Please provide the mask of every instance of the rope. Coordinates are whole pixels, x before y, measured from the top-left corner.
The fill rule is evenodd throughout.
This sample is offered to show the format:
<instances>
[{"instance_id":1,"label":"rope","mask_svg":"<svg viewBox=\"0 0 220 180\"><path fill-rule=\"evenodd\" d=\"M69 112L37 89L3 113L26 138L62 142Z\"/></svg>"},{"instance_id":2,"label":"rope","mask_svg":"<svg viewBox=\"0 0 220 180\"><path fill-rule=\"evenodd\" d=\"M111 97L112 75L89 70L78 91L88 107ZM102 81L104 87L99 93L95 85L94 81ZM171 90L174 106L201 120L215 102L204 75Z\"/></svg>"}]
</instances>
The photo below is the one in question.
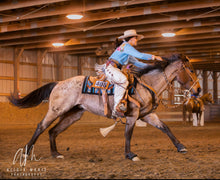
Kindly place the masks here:
<instances>
[{"instance_id":1,"label":"rope","mask_svg":"<svg viewBox=\"0 0 220 180\"><path fill-rule=\"evenodd\" d=\"M44 8L50 4L45 4L45 5L37 9L23 15L19 17L16 18L19 19L20 19L26 16L34 13Z\"/></svg>"},{"instance_id":2,"label":"rope","mask_svg":"<svg viewBox=\"0 0 220 180\"><path fill-rule=\"evenodd\" d=\"M197 18L204 15L211 13L220 9L220 7L217 8L212 10L201 14L193 17L191 18L185 19L188 21L192 20L193 19Z\"/></svg>"},{"instance_id":3,"label":"rope","mask_svg":"<svg viewBox=\"0 0 220 180\"><path fill-rule=\"evenodd\" d=\"M108 22L113 20L117 18L111 18L113 19L109 19L103 22L97 24L86 29L83 29L84 32L88 30L92 30L91 29L101 25Z\"/></svg>"}]
</instances>

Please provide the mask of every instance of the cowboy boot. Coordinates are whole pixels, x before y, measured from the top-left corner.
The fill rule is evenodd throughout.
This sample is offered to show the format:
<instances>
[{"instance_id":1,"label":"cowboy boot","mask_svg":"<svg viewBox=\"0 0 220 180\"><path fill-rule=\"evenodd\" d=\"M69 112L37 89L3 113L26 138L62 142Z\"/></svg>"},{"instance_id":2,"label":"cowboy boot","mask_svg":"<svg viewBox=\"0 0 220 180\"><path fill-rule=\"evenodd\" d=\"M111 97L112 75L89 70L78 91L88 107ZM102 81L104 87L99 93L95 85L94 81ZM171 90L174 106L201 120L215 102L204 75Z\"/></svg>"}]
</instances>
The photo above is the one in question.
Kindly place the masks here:
<instances>
[{"instance_id":1,"label":"cowboy boot","mask_svg":"<svg viewBox=\"0 0 220 180\"><path fill-rule=\"evenodd\" d=\"M127 110L127 102L124 98L123 101L122 99L118 105L117 104L116 110L120 112L125 113Z\"/></svg>"},{"instance_id":2,"label":"cowboy boot","mask_svg":"<svg viewBox=\"0 0 220 180\"><path fill-rule=\"evenodd\" d=\"M125 116L124 113L117 110L113 110L112 113L112 114L111 118L115 119L119 117L122 118L126 117Z\"/></svg>"}]
</instances>

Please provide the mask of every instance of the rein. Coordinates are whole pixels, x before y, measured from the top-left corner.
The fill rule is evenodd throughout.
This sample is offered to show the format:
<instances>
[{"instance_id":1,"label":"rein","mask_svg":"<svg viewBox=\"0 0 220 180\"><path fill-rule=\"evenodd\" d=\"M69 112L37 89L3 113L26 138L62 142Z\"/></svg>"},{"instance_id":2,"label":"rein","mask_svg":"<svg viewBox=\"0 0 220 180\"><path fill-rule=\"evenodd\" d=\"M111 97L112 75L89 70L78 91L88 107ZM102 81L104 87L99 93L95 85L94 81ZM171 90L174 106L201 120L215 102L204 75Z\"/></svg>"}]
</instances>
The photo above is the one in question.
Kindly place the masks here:
<instances>
[{"instance_id":1,"label":"rein","mask_svg":"<svg viewBox=\"0 0 220 180\"><path fill-rule=\"evenodd\" d=\"M186 91L186 94L190 94L191 89L192 89L199 80L198 78L188 90L184 90Z\"/></svg>"},{"instance_id":2,"label":"rein","mask_svg":"<svg viewBox=\"0 0 220 180\"><path fill-rule=\"evenodd\" d=\"M185 90L185 95L186 97L189 93L190 94L191 89L192 89L199 80L200 79L194 80L193 77L186 71L186 67L183 63L182 66L181 70L180 70L177 68L173 73L179 72L183 70L184 68L185 70L191 79L192 80L194 81L193 85L188 89ZM168 79L165 72L163 70L163 75L166 81L168 88L169 86L168 92L169 90L169 89L173 88L173 86L169 80ZM162 99L161 98L161 103L167 108L176 108L180 106L181 105L182 105L182 103L177 105L168 106L168 105L164 103Z\"/></svg>"},{"instance_id":3,"label":"rein","mask_svg":"<svg viewBox=\"0 0 220 180\"><path fill-rule=\"evenodd\" d=\"M183 67L189 76L190 76L191 80L193 80L194 81L193 85L186 91L190 92L191 90L199 80L198 77L195 81L193 78L192 75L187 72L186 69L186 67L183 63Z\"/></svg>"},{"instance_id":4,"label":"rein","mask_svg":"<svg viewBox=\"0 0 220 180\"><path fill-rule=\"evenodd\" d=\"M156 92L152 87L148 85L139 78L140 77L135 76L135 77L141 85L149 91L152 97L152 110L151 108L150 112L157 108L159 104L159 103L156 102L157 98ZM138 94L142 101L144 104L144 102L140 95Z\"/></svg>"}]
</instances>

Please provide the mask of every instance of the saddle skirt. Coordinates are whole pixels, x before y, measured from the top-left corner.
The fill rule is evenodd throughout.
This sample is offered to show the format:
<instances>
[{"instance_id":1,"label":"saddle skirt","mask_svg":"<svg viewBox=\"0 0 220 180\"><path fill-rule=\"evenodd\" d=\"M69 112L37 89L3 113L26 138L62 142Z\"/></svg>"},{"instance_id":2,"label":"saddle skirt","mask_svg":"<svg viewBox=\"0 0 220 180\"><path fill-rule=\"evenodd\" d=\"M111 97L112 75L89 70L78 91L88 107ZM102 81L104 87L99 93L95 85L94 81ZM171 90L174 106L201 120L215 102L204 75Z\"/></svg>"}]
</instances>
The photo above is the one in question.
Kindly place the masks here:
<instances>
[{"instance_id":1,"label":"saddle skirt","mask_svg":"<svg viewBox=\"0 0 220 180\"><path fill-rule=\"evenodd\" d=\"M90 76L86 76L86 77L83 84L82 93L91 94L102 95L102 89L105 90L107 95L114 95L114 84L112 84L107 80L104 72L106 67L106 64L100 65L96 64L95 67L95 68L97 75L96 77ZM134 94L134 88L136 87L137 81L134 77L135 76L131 73L130 66L130 65L126 66L123 66L121 70L122 72L127 78L129 82L128 90L128 94L130 95Z\"/></svg>"},{"instance_id":2,"label":"saddle skirt","mask_svg":"<svg viewBox=\"0 0 220 180\"><path fill-rule=\"evenodd\" d=\"M114 84L112 84L107 80L104 78L99 76L95 77L91 76L86 76L84 80L84 81L82 89L82 93L85 94L102 95L102 90L106 90L106 94L109 95L114 95ZM136 80L132 83L134 84L129 85L128 90L129 88L128 94L130 95L134 94L134 89L136 86L137 82Z\"/></svg>"}]
</instances>

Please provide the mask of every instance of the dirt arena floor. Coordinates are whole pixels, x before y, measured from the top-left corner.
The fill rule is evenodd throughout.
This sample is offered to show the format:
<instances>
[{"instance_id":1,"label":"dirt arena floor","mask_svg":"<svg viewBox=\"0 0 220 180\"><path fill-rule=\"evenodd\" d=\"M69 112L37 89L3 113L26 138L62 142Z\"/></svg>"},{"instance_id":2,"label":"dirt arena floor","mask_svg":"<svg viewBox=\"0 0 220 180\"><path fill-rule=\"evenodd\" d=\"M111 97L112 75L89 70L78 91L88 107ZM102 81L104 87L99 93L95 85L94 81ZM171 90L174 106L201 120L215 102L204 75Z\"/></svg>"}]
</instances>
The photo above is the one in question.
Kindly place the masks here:
<instances>
[{"instance_id":1,"label":"dirt arena floor","mask_svg":"<svg viewBox=\"0 0 220 180\"><path fill-rule=\"evenodd\" d=\"M99 132L99 128L107 127L113 124L113 120L93 115L89 113L85 113L80 121L74 124L57 138L58 151L66 157L63 159L55 159L51 157L49 144L48 129L40 136L34 147L33 156L37 158L27 159L26 166L21 166L19 160L13 164L13 159L16 153L21 148L29 141L34 132L37 125L46 113L45 105L35 108L22 110L20 109L0 104L1 115L0 140L0 179L46 179L220 179L220 123L214 122L205 122L205 127L193 127L192 123L184 125L182 122L165 122L169 127L177 138L187 147L189 153L183 154L178 153L176 149L166 135L159 130L149 125L145 127L135 127L131 145L132 151L138 155L141 161L137 162L133 162L124 158L124 124L118 124L114 130L104 138Z\"/></svg>"}]
</instances>

